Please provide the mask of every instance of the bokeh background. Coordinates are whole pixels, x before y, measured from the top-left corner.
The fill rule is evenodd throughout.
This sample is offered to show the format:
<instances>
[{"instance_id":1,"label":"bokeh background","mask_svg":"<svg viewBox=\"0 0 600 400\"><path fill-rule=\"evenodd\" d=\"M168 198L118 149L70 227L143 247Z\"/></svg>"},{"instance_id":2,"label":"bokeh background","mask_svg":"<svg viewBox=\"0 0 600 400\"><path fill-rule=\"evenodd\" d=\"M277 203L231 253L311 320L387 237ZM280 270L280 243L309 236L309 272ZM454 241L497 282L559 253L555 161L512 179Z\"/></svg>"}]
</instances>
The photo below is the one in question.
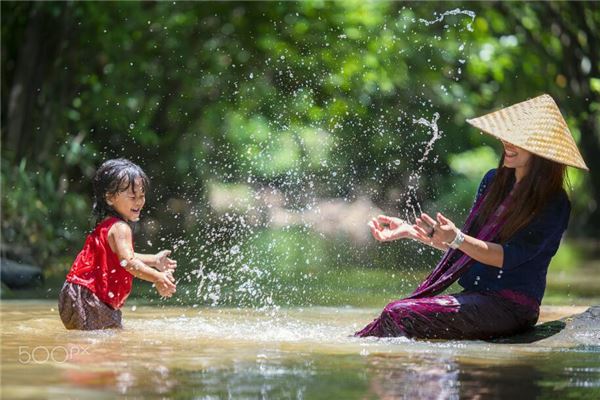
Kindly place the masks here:
<instances>
[{"instance_id":1,"label":"bokeh background","mask_svg":"<svg viewBox=\"0 0 600 400\"><path fill-rule=\"evenodd\" d=\"M298 2L2 2L1 96L2 160L2 297L54 297L93 223L91 215L91 177L103 160L123 156L141 165L153 182L141 224L136 229L136 251L149 252L170 247L179 261L177 297L160 301L148 284L137 282L133 301L163 304L269 306L336 304L377 305L408 293L442 255L437 251L407 242L382 245L371 240L365 223L380 212L411 218L416 211L442 211L461 225L482 175L497 164L500 144L466 124L464 120L547 92L556 99L591 171L569 170L573 213L563 244L550 269L546 303L585 304L599 301L600 280L589 278L600 273L600 9L595 2L422 2L309 1ZM34 266L42 272L22 282L7 274L22 265Z\"/></svg>"}]
</instances>

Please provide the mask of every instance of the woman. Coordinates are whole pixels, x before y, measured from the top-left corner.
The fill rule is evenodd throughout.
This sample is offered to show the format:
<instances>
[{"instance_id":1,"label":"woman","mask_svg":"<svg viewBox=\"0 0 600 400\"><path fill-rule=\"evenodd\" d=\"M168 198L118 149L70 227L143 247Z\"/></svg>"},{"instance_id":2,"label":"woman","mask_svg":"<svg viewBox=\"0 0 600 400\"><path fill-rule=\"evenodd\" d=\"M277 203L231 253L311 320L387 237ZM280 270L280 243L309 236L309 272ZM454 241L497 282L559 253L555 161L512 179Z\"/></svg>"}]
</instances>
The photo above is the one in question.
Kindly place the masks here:
<instances>
[{"instance_id":1,"label":"woman","mask_svg":"<svg viewBox=\"0 0 600 400\"><path fill-rule=\"evenodd\" d=\"M447 252L433 271L409 297L388 304L378 318L355 335L360 336L401 336L430 339L485 339L516 334L536 325L546 282L546 272L551 259L558 249L562 235L569 223L570 203L564 188L566 165L588 169L554 100L547 94L466 122L503 141L504 149L498 168L487 173L481 182L474 205L462 230L457 229L454 223L438 212L435 219L425 213L411 225L399 219L380 216L369 223L373 236L381 242L409 237ZM458 279L465 291L452 295L437 295Z\"/></svg>"}]
</instances>

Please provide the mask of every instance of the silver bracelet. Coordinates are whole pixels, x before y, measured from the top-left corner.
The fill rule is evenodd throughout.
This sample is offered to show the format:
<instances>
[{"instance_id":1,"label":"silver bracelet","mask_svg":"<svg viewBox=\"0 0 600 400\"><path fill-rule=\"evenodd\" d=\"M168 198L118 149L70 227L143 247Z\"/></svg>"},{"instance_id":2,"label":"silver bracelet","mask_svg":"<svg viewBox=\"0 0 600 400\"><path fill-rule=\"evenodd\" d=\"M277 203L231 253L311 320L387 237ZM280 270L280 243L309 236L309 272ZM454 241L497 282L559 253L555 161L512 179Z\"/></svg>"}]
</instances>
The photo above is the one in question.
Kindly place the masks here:
<instances>
[{"instance_id":1,"label":"silver bracelet","mask_svg":"<svg viewBox=\"0 0 600 400\"><path fill-rule=\"evenodd\" d=\"M460 247L460 245L464 242L465 238L464 234L459 230L456 231L456 236L452 242L448 244L452 249L456 249Z\"/></svg>"}]
</instances>

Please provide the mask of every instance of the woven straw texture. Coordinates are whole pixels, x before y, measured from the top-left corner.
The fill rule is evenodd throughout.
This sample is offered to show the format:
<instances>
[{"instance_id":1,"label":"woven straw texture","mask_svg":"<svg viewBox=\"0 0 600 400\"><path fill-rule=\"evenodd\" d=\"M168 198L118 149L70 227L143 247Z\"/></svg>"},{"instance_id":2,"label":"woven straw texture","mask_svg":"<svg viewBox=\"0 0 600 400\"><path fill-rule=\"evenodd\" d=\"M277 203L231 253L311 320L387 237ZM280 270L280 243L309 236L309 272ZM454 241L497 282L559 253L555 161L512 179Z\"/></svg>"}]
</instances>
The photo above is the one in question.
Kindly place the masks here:
<instances>
[{"instance_id":1,"label":"woven straw texture","mask_svg":"<svg viewBox=\"0 0 600 400\"><path fill-rule=\"evenodd\" d=\"M534 98L473 119L468 119L467 122L485 132L537 155L559 163L579 168L585 170L589 170L580 153L569 129L557 105L551 96L544 94Z\"/></svg>"}]
</instances>

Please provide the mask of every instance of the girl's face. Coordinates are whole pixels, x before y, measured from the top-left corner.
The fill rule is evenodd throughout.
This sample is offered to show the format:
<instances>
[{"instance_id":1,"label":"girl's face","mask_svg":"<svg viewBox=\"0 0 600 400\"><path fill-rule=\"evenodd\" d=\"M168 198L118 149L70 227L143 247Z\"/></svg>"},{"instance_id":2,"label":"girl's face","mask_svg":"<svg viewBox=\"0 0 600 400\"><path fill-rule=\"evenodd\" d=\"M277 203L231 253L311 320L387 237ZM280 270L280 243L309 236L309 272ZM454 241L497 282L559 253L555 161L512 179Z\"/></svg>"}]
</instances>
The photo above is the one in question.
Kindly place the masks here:
<instances>
[{"instance_id":1,"label":"girl's face","mask_svg":"<svg viewBox=\"0 0 600 400\"><path fill-rule=\"evenodd\" d=\"M107 195L107 203L124 219L131 222L135 222L139 221L141 211L145 203L145 195L142 184L141 179L135 179L132 192L131 187L126 190L113 195Z\"/></svg>"},{"instance_id":2,"label":"girl's face","mask_svg":"<svg viewBox=\"0 0 600 400\"><path fill-rule=\"evenodd\" d=\"M502 141L504 148L504 166L508 168L522 169L522 170L526 171L532 158L532 153L528 152L528 151L504 141Z\"/></svg>"}]
</instances>

